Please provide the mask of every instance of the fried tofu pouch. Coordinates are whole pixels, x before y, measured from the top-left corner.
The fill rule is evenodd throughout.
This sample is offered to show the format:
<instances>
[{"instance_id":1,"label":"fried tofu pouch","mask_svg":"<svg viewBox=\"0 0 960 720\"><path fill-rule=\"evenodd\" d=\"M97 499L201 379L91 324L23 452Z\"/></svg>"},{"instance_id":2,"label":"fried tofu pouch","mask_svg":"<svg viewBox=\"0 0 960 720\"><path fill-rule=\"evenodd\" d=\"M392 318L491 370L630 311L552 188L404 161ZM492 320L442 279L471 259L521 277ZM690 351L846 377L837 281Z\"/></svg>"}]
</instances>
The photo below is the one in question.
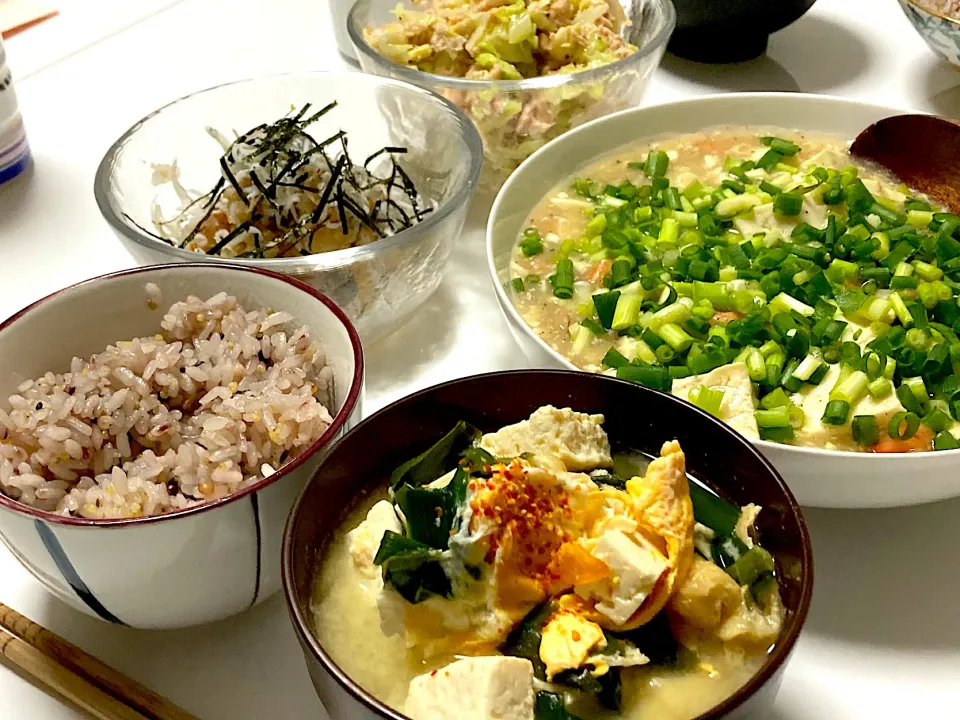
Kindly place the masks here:
<instances>
[{"instance_id":1,"label":"fried tofu pouch","mask_svg":"<svg viewBox=\"0 0 960 720\"><path fill-rule=\"evenodd\" d=\"M641 527L651 541L658 545L668 560L669 569L661 579L655 592L637 611L622 629L633 629L647 623L664 608L675 589L687 576L694 557L694 517L685 466L685 456L677 441L669 441L663 445L660 457L651 462L644 477L635 477L627 482L627 491L632 498L635 516L642 518Z\"/></svg>"},{"instance_id":2,"label":"fried tofu pouch","mask_svg":"<svg viewBox=\"0 0 960 720\"><path fill-rule=\"evenodd\" d=\"M713 563L695 555L688 574L668 603L669 611L694 627L704 630L715 630L738 609L741 601L741 592L738 584L730 575Z\"/></svg>"}]
</instances>

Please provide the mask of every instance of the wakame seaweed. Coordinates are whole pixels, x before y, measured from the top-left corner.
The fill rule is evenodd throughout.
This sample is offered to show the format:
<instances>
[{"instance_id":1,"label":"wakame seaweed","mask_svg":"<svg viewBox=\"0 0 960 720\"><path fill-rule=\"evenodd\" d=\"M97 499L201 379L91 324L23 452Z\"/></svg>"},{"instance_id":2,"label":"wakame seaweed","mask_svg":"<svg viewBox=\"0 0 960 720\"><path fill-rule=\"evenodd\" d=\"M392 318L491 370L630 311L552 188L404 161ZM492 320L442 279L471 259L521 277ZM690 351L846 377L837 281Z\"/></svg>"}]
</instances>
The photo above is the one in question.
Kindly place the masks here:
<instances>
[{"instance_id":1,"label":"wakame seaweed","mask_svg":"<svg viewBox=\"0 0 960 720\"><path fill-rule=\"evenodd\" d=\"M401 485L395 492L395 499L406 520L406 528L408 536L433 548L441 550L447 550L451 533L455 530L454 525L458 513L465 503L469 474L464 468L458 467L451 482L443 488L414 487L406 484Z\"/></svg>"},{"instance_id":2,"label":"wakame seaweed","mask_svg":"<svg viewBox=\"0 0 960 720\"><path fill-rule=\"evenodd\" d=\"M540 656L539 652L543 630L553 611L552 605L548 602L538 606L527 615L520 624L511 631L499 649L505 655L524 658L532 663L535 675L538 679L546 681L546 667Z\"/></svg>"},{"instance_id":3,"label":"wakame seaweed","mask_svg":"<svg viewBox=\"0 0 960 720\"><path fill-rule=\"evenodd\" d=\"M625 490L626 486L626 480L606 469L600 469L589 472L589 478L599 485L606 485L621 490Z\"/></svg>"},{"instance_id":4,"label":"wakame seaweed","mask_svg":"<svg viewBox=\"0 0 960 720\"><path fill-rule=\"evenodd\" d=\"M578 717L572 714L566 709L564 699L562 695L546 691L538 691L535 698L534 715L535 720L581 720Z\"/></svg>"},{"instance_id":5,"label":"wakame seaweed","mask_svg":"<svg viewBox=\"0 0 960 720\"><path fill-rule=\"evenodd\" d=\"M556 607L548 601L532 610L519 625L514 628L499 649L505 655L524 658L530 661L534 669L534 674L537 679L546 682L546 666L540 657L540 647L544 629ZM620 667L610 667L608 671L600 676L593 675L593 666L588 665L583 667L558 673L550 682L572 688L596 698L602 706L615 711L620 708L621 692Z\"/></svg>"},{"instance_id":6,"label":"wakame seaweed","mask_svg":"<svg viewBox=\"0 0 960 720\"><path fill-rule=\"evenodd\" d=\"M412 604L417 604L435 595L449 598L452 593L451 585L439 562L440 551L400 534L387 530L384 536L374 560L375 564L382 567L384 582L394 587L401 596Z\"/></svg>"},{"instance_id":7,"label":"wakame seaweed","mask_svg":"<svg viewBox=\"0 0 960 720\"><path fill-rule=\"evenodd\" d=\"M455 466L457 458L473 444L481 436L481 432L476 428L463 421L459 421L454 428L427 450L396 468L391 474L391 487L395 489L403 483L416 487L436 480Z\"/></svg>"},{"instance_id":8,"label":"wakame seaweed","mask_svg":"<svg viewBox=\"0 0 960 720\"><path fill-rule=\"evenodd\" d=\"M573 688L587 695L593 696L602 707L614 711L620 711L622 696L622 688L620 667L611 667L601 675L595 675L593 666L588 665L581 667L561 672L554 676L553 683Z\"/></svg>"},{"instance_id":9,"label":"wakame seaweed","mask_svg":"<svg viewBox=\"0 0 960 720\"><path fill-rule=\"evenodd\" d=\"M610 642L614 638L632 643L644 655L649 659L651 665L668 666L675 665L678 658L679 646L671 630L666 611L661 611L648 622L633 630L621 632L604 632Z\"/></svg>"}]
</instances>

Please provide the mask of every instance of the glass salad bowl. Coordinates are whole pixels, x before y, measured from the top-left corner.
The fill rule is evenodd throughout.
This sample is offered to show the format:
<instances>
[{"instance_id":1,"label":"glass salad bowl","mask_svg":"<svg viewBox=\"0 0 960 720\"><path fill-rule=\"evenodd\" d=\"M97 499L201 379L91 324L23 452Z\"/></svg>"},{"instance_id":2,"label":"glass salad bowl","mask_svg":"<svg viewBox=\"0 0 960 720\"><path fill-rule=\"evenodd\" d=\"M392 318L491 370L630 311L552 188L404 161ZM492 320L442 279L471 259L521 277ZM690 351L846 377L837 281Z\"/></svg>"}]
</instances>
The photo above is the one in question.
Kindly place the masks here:
<instances>
[{"instance_id":1,"label":"glass salad bowl","mask_svg":"<svg viewBox=\"0 0 960 720\"><path fill-rule=\"evenodd\" d=\"M487 80L442 76L400 64L382 55L364 39L364 30L393 21L397 0L359 0L347 17L348 31L355 46L361 67L365 72L404 80L439 93L461 108L476 126L483 140L484 168L481 184L484 190L497 190L524 159L553 139L586 122L639 104L651 76L658 66L675 25L676 13L671 0L622 0L622 8L626 21L622 29L623 38L637 47L636 52L622 59L576 72L513 80ZM424 3L416 8L426 10L428 6Z\"/></svg>"},{"instance_id":2,"label":"glass salad bowl","mask_svg":"<svg viewBox=\"0 0 960 720\"><path fill-rule=\"evenodd\" d=\"M107 152L96 173L94 192L103 217L140 264L205 261L253 266L293 276L326 294L346 312L366 342L392 331L416 310L438 286L455 241L461 229L480 174L482 146L475 128L458 108L437 94L401 81L357 73L314 72L262 77L222 85L186 96L155 111L126 131ZM396 159L431 208L417 224L368 244L293 257L227 257L184 249L161 237L156 221L177 216L192 199L230 178L219 164L225 150L211 134L219 133L229 141L238 133L294 115L309 103L311 114L335 101L337 105L306 129L318 141L346 130L350 139L349 153L357 164L386 147L407 149Z\"/></svg>"}]
</instances>

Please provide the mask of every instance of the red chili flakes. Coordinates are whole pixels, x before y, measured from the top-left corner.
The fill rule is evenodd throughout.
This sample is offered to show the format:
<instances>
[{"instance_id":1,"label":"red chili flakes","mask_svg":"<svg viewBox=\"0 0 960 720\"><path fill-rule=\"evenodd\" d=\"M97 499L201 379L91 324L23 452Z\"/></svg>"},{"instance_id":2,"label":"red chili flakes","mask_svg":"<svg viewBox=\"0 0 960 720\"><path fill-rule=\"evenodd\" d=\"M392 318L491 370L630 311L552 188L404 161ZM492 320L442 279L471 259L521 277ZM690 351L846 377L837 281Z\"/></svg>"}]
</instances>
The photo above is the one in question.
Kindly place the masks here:
<instances>
[{"instance_id":1,"label":"red chili flakes","mask_svg":"<svg viewBox=\"0 0 960 720\"><path fill-rule=\"evenodd\" d=\"M554 552L565 539L565 533L556 522L565 516L570 516L566 490L559 485L543 486L528 482L525 465L517 459L509 465L500 464L492 466L492 476L485 481L473 483L479 490L470 502L474 513L492 520L496 527L489 535L490 545L484 561L492 564L505 536L513 539L515 551L523 557L515 558L524 575L533 579L546 581L547 568Z\"/></svg>"},{"instance_id":2,"label":"red chili flakes","mask_svg":"<svg viewBox=\"0 0 960 720\"><path fill-rule=\"evenodd\" d=\"M571 634L571 637L574 642L579 642L581 639L581 635L577 630L573 630Z\"/></svg>"}]
</instances>

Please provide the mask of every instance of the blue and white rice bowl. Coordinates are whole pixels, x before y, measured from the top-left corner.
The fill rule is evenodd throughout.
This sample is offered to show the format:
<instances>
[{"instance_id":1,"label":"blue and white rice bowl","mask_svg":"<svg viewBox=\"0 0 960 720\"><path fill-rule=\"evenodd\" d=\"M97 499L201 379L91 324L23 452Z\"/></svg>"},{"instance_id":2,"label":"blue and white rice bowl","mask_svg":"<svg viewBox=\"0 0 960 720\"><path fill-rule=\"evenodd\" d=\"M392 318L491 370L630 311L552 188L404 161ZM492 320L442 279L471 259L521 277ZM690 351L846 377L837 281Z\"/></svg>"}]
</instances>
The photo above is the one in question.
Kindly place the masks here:
<instances>
[{"instance_id":1,"label":"blue and white rice bowl","mask_svg":"<svg viewBox=\"0 0 960 720\"><path fill-rule=\"evenodd\" d=\"M118 624L157 629L189 626L224 619L269 598L280 588L280 546L283 527L294 500L319 463L325 449L359 418L363 384L363 360L358 334L339 308L317 291L289 277L270 272L226 265L170 264L107 275L62 290L31 305L0 325L0 353L5 358L0 378L0 443L12 437L10 396L31 397L31 379L67 372L73 367L96 368L88 359L133 338L149 338L159 331L166 309L190 296L205 298L232 296L252 316L254 310L273 309L294 316L290 326L303 327L322 350L317 361L330 394L317 393L328 410L308 410L323 417L306 442L276 463L233 485L204 489L202 503L160 488L160 501L145 486L139 497L144 507L125 508L136 493L118 503L106 496L117 492L111 481L82 479L78 498L94 493L97 507L75 508L68 483L49 482L52 499L14 487L7 461L0 496L0 539L26 568L57 597L89 615ZM83 435L82 421L61 412L57 423L36 417L31 404L15 423L18 430L31 424L73 429ZM58 440L51 436L36 453L41 455L54 439L68 456L85 459L92 453L79 435ZM137 472L131 472L129 448L119 486L137 488ZM219 390L224 379L213 378L207 390ZM153 463L164 453L142 453ZM126 385L120 375L113 367L113 378ZM127 439L114 439L118 449ZM259 447L265 458L270 449Z\"/></svg>"},{"instance_id":2,"label":"blue and white rice bowl","mask_svg":"<svg viewBox=\"0 0 960 720\"><path fill-rule=\"evenodd\" d=\"M933 51L955 66L960 68L960 19L954 19L934 13L923 7L914 0L898 0L903 11L921 37Z\"/></svg>"}]
</instances>

